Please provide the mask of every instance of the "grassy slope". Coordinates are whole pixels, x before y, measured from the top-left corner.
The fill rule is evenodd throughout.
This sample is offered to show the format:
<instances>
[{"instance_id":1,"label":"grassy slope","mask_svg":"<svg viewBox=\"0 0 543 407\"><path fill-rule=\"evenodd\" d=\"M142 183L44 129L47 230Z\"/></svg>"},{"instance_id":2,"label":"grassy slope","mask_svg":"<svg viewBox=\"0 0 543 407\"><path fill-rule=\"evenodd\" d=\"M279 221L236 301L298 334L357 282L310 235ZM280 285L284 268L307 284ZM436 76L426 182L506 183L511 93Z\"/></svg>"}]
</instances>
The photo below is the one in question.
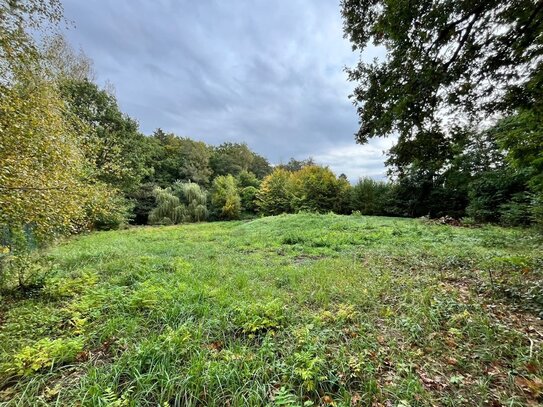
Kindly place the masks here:
<instances>
[{"instance_id":1,"label":"grassy slope","mask_svg":"<svg viewBox=\"0 0 543 407\"><path fill-rule=\"evenodd\" d=\"M302 214L265 218L249 222L213 223L96 233L75 238L48 252L43 260L47 273L44 288L24 298L4 297L0 313L0 399L10 405L73 404L76 400L85 405L323 405L332 402L336 405L524 405L536 402L542 387L541 323L532 315L540 310L541 288L541 239L526 231L490 227L471 229L426 225L416 220ZM494 289L490 284L488 270L493 270Z\"/></svg>"}]
</instances>

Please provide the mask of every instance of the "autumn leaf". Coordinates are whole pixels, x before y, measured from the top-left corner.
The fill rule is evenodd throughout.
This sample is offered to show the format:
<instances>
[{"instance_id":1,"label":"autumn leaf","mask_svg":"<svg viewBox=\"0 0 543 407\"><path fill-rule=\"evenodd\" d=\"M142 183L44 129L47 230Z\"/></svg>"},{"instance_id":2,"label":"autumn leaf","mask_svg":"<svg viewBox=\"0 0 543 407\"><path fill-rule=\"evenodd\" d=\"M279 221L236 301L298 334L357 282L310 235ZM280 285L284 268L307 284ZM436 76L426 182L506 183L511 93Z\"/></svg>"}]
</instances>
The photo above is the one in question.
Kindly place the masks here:
<instances>
[{"instance_id":1,"label":"autumn leaf","mask_svg":"<svg viewBox=\"0 0 543 407\"><path fill-rule=\"evenodd\" d=\"M335 404L333 400L330 396L326 395L322 398L324 405L330 405L335 406Z\"/></svg>"},{"instance_id":2,"label":"autumn leaf","mask_svg":"<svg viewBox=\"0 0 543 407\"><path fill-rule=\"evenodd\" d=\"M531 394L534 397L538 397L542 394L543 390L543 380L538 377L531 379L526 378L521 376L515 376L515 384L524 391Z\"/></svg>"},{"instance_id":3,"label":"autumn leaf","mask_svg":"<svg viewBox=\"0 0 543 407\"><path fill-rule=\"evenodd\" d=\"M451 356L447 356L445 359L446 363L453 366L458 364L458 363L457 359Z\"/></svg>"}]
</instances>

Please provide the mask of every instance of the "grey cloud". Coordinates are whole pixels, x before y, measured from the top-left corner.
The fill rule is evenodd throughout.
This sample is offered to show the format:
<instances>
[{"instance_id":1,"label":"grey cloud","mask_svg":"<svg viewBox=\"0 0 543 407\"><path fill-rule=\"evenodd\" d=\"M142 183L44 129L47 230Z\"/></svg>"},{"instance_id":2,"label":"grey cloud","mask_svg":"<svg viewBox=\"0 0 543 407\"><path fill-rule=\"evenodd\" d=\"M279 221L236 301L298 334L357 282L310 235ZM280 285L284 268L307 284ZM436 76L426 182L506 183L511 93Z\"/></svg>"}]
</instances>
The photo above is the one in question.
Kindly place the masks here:
<instances>
[{"instance_id":1,"label":"grey cloud","mask_svg":"<svg viewBox=\"0 0 543 407\"><path fill-rule=\"evenodd\" d=\"M333 146L317 154L313 157L317 163L325 163L338 174L343 173L347 175L351 183L355 183L359 178L366 177L370 177L378 180L382 180L386 179L386 172L383 161L386 159L386 151L392 146L395 141L394 139L374 139L364 146L348 144Z\"/></svg>"},{"instance_id":2,"label":"grey cloud","mask_svg":"<svg viewBox=\"0 0 543 407\"><path fill-rule=\"evenodd\" d=\"M245 141L255 150L277 163L291 158L319 157L321 163L346 173L353 180L364 174L380 178L384 175L382 154L371 146L355 146L353 135L358 126L356 112L348 98L354 85L347 82L343 68L354 64L360 56L352 54L349 42L342 38L342 25L338 2L327 0L256 1L240 0L221 1L163 0L154 1L132 0L64 0L66 16L76 22L76 28L68 31L67 35L76 47L81 46L94 61L99 79L113 82L121 108L139 121L142 131L148 135L157 127L214 144L226 141ZM383 50L370 48L363 58L383 57Z\"/></svg>"}]
</instances>

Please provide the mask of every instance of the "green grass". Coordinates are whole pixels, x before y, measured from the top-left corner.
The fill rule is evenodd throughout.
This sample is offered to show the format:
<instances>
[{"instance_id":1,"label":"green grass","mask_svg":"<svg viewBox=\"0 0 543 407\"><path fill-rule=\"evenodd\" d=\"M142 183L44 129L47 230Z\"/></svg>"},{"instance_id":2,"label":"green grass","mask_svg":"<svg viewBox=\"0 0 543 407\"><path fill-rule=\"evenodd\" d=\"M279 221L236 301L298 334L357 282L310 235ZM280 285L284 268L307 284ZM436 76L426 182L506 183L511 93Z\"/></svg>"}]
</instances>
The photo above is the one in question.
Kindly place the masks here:
<instances>
[{"instance_id":1,"label":"green grass","mask_svg":"<svg viewBox=\"0 0 543 407\"><path fill-rule=\"evenodd\" d=\"M0 312L0 403L11 406L68 405L124 406L234 406L257 405L284 406L414 406L423 405L446 406L517 406L541 403L543 326L537 316L543 310L541 239L534 231L493 227L465 228L425 224L417 220L368 217L302 214L263 218L247 222L204 223L179 226L135 228L123 231L101 232L73 238L41 255L41 289L3 294Z\"/></svg>"}]
</instances>

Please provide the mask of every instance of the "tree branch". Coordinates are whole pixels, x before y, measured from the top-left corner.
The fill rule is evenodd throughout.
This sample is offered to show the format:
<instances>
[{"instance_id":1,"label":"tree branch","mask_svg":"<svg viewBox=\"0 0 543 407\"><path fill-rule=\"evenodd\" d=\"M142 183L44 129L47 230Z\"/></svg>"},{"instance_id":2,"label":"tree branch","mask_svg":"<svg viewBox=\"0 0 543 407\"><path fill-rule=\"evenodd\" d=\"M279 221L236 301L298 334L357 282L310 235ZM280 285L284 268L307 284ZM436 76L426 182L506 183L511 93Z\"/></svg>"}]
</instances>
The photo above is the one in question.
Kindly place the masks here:
<instances>
[{"instance_id":1,"label":"tree branch","mask_svg":"<svg viewBox=\"0 0 543 407\"><path fill-rule=\"evenodd\" d=\"M475 14L473 19L470 22L466 28L464 34L461 39L453 55L449 60L443 67L444 71L447 71L450 66L457 58L461 50L465 44L468 38L470 33L478 18L479 14Z\"/></svg>"}]
</instances>

